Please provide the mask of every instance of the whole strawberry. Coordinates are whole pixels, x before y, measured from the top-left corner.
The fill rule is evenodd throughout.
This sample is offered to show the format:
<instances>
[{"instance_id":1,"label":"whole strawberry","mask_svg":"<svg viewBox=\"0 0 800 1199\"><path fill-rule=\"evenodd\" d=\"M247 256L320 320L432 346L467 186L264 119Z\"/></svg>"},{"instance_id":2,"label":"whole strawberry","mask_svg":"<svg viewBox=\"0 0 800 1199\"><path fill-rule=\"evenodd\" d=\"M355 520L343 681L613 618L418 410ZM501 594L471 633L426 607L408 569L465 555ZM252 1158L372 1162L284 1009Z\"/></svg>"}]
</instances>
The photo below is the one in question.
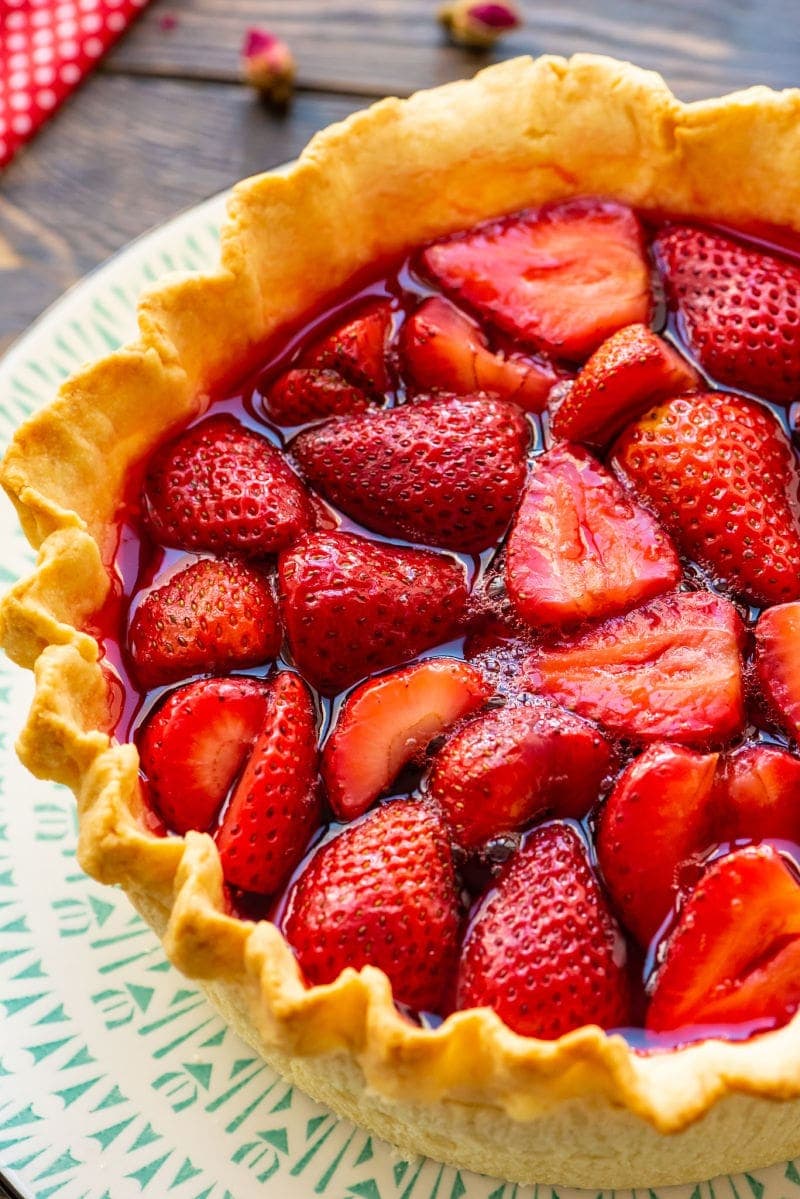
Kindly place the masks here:
<instances>
[{"instance_id":1,"label":"whole strawberry","mask_svg":"<svg viewBox=\"0 0 800 1199\"><path fill-rule=\"evenodd\" d=\"M583 843L571 826L555 823L537 829L507 865L500 878L481 903L465 939L457 983L457 1008L490 1006L514 1032L551 1040L588 1023L611 1029L630 1023L630 992L625 966L625 944L589 863Z\"/></svg>"},{"instance_id":2,"label":"whole strawberry","mask_svg":"<svg viewBox=\"0 0 800 1199\"><path fill-rule=\"evenodd\" d=\"M284 620L292 655L299 670L318 690L332 694L375 672L400 663L426 649L455 637L464 610L467 594L464 567L448 556L376 543L354 534L322 531L305 536L279 558L279 576Z\"/></svg>"},{"instance_id":3,"label":"whole strawberry","mask_svg":"<svg viewBox=\"0 0 800 1199\"><path fill-rule=\"evenodd\" d=\"M143 512L154 538L162 544L190 550L234 551L246 556L264 555L282 549L313 524L308 494L280 452L263 437L243 427L232 416L216 415L187 430L161 449L150 462L143 489Z\"/></svg>"},{"instance_id":4,"label":"whole strawberry","mask_svg":"<svg viewBox=\"0 0 800 1199\"><path fill-rule=\"evenodd\" d=\"M279 613L267 578L252 566L233 558L199 560L170 576L166 582L149 592L138 606L131 622L128 637L128 647L136 678L142 687L151 688L196 674L217 673L267 662L278 654L281 640Z\"/></svg>"},{"instance_id":5,"label":"whole strawberry","mask_svg":"<svg viewBox=\"0 0 800 1199\"><path fill-rule=\"evenodd\" d=\"M225 881L246 891L267 894L277 891L297 865L319 820L321 810L317 766L317 718L308 686L295 674L284 670L269 681L265 716L244 770L235 787L216 835Z\"/></svg>"},{"instance_id":6,"label":"whole strawberry","mask_svg":"<svg viewBox=\"0 0 800 1199\"><path fill-rule=\"evenodd\" d=\"M779 403L790 403L800 395L800 268L760 248L746 246L721 234L682 225L666 229L654 242L655 255L663 274L669 301L678 312L683 331L701 366L723 384L751 391Z\"/></svg>"},{"instance_id":7,"label":"whole strawberry","mask_svg":"<svg viewBox=\"0 0 800 1199\"><path fill-rule=\"evenodd\" d=\"M481 396L424 399L386 411L378 410L331 420L296 437L292 448L306 478L333 503L372 531L466 552L478 552L497 540L512 517L525 476L525 456L531 433L521 410L508 402Z\"/></svg>"},{"instance_id":8,"label":"whole strawberry","mask_svg":"<svg viewBox=\"0 0 800 1199\"><path fill-rule=\"evenodd\" d=\"M763 404L734 394L716 392L676 397L650 410L622 434L612 449L612 464L641 501L659 517L686 556L697 560L718 582L753 604L770 605L800 598L800 474L792 446L776 417Z\"/></svg>"},{"instance_id":9,"label":"whole strawberry","mask_svg":"<svg viewBox=\"0 0 800 1199\"><path fill-rule=\"evenodd\" d=\"M374 810L358 823L347 828L318 851L290 891L283 929L310 984L332 983L347 966L358 970L369 964L384 971L391 982L396 1000L422 1012L440 1010L457 954L459 916L455 877L445 826L435 810L422 802L398 799Z\"/></svg>"}]
</instances>

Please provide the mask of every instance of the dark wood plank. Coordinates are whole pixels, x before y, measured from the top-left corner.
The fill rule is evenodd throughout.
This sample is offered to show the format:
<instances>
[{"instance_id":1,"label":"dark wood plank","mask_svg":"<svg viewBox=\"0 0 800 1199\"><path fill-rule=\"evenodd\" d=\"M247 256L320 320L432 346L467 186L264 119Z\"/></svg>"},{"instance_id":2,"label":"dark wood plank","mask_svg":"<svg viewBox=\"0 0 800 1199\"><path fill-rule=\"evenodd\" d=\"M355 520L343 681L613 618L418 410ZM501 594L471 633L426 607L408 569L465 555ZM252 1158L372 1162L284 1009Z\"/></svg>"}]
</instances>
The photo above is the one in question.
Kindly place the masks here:
<instances>
[{"instance_id":1,"label":"dark wood plank","mask_svg":"<svg viewBox=\"0 0 800 1199\"><path fill-rule=\"evenodd\" d=\"M661 71L682 98L694 99L760 81L780 88L800 84L800 26L796 19L794 0L602 0L569 0L549 5L523 0L526 24L488 54L475 54L448 46L436 20L437 0L373 0L360 6L346 0L164 0L157 0L106 61L105 70L236 80L239 76L239 51L248 25L264 26L283 36L294 49L301 87L378 95L407 92L473 73L477 66L512 54L588 51L615 55ZM175 18L175 27L165 29L165 18Z\"/></svg>"},{"instance_id":2,"label":"dark wood plank","mask_svg":"<svg viewBox=\"0 0 800 1199\"><path fill-rule=\"evenodd\" d=\"M358 97L299 95L288 119L267 111L249 90L238 86L94 75L6 171L0 195L0 350L69 285L132 238L245 176L294 157L317 129L363 105Z\"/></svg>"}]
</instances>

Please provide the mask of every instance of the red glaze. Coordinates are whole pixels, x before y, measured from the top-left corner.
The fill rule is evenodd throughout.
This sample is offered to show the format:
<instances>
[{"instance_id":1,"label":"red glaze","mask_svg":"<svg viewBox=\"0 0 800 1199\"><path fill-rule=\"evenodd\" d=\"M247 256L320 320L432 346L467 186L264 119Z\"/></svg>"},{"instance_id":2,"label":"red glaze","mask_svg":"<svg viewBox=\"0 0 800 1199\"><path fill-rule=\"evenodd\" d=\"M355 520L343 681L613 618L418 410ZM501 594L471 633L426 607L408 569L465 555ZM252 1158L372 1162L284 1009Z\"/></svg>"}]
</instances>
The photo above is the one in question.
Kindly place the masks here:
<instances>
[{"instance_id":1,"label":"red glaze","mask_svg":"<svg viewBox=\"0 0 800 1199\"><path fill-rule=\"evenodd\" d=\"M682 577L675 573L674 557L665 550L661 567L682 588L614 617L596 615L565 634L539 619L525 624L504 589L509 544L501 539L517 513L529 462L550 443L547 416L537 418L543 379L564 374L553 358L576 362L583 381L552 417L556 433L576 398L579 436L603 446L619 420L640 418L644 389L684 384L693 372L670 355L656 335L625 330L647 317L651 302L648 283L639 288L642 268L642 234L635 217L621 206L589 200L554 206L538 214L529 212L447 240L439 246L461 274L462 299L472 316L454 309L442 295L433 294L425 261L439 255L422 251L408 262L387 268L385 276L355 281L350 294L340 296L328 312L310 314L308 326L291 334L258 363L254 358L247 366L258 367L258 375L235 395L212 397L212 417L202 416L179 440L203 439L202 428L225 415L239 438L253 439L268 468L253 492L247 451L233 464L231 478L242 483L248 502L237 534L233 521L216 521L231 500L224 495L198 510L190 491L177 493L181 522L188 511L192 539L210 512L219 562L197 561L197 552L168 549L153 540L156 526L141 519L150 498L140 499L141 478L154 460L131 478L128 501L121 515L119 548L110 600L88 629L102 638L106 655L101 668L114 687L112 714L121 739L135 737L141 747L150 742L186 741L185 766L180 751L148 764L142 822L149 831L162 836L189 826L191 808L208 829L230 820L233 795L258 798L259 804L243 802L244 819L253 821L257 850L250 864L254 872L235 876L261 893L240 890L226 852L229 909L246 917L274 916L287 909L286 883L274 881L295 867L298 853L304 852L312 824L283 822L284 841L277 826L259 825L258 813L278 810L257 787L246 784L262 761L270 761L270 739L265 733L263 751L245 763L259 730L251 734L253 711L225 725L224 751L216 756L206 736L216 719L228 721L235 709L221 704L215 714L205 700L196 707L210 718L193 722L176 700L175 724L159 718L171 701L149 691L168 676L185 684L173 693L195 686L185 681L194 673L223 675L219 680L199 679L198 684L227 686L231 663L247 660L254 694L270 692L274 655L284 654L278 665L297 663L309 684L324 684L313 638L303 647L304 632L292 631L292 613L287 612L290 636L280 647L280 630L273 599L278 554L265 548L270 535L268 506L261 509L267 476L285 480L289 495L300 496L301 521L280 525L287 533L280 556L299 567L300 625L304 607L327 614L314 631L324 630L324 641L338 639L342 651L330 661L342 668L341 678L330 677L327 698L315 695L313 723L320 719L328 763L330 798L322 787L319 837L332 847L346 834L331 823L337 812L351 816L369 802L370 789L413 792L414 802L376 808L348 832L386 819L382 844L406 844L406 825L427 812L439 851L449 859L448 838L472 840L470 848L456 847L455 901L448 883L441 911L457 922L469 901L489 904L501 865L520 843L537 837L536 823L553 812L582 817L584 837L594 839L604 795L618 766L632 765L648 741L669 737L692 747L703 760L721 750L710 806L712 813L709 839L678 868L679 912L685 911L704 865L724 860L734 843L772 841L799 860L793 798L800 760L787 748L759 744L759 730L744 724L743 690L749 702L749 717L758 726L767 718L755 692L757 675L744 629L754 627L756 612L743 612L744 623L725 599L708 594L704 569L719 577L703 546L697 550L701 565L689 559L695 552L675 533L685 557ZM425 666L413 641L427 620L431 639L440 636L445 643L426 640L422 654L447 655L447 671L464 671L460 642L444 640L455 632L467 635L474 704L451 724L435 722L431 693L410 705L406 688L396 690L399 717L384 714L374 702L385 680ZM501 732L516 719L509 712L544 703L543 695L531 696L530 689L550 691L579 712L590 712L603 721L605 737L622 739L617 747L573 731L582 724L576 713L559 715L560 736L570 747L568 768L557 783L559 752L538 754L528 738L492 759L492 746L501 742ZM791 615L778 608L767 610L757 640L761 685L787 731L794 735L800 716L794 713ZM784 996L793 959L778 944L768 951L781 962L781 976L770 974L770 983L784 998L766 1016L758 993L738 988L739 997L755 996L752 1004L738 1001L727 1012L723 1027L682 1028L656 1036L658 1047L697 1038L712 1030L723 1036L742 1037L786 1019L792 1005ZM457 747L461 746L465 793L478 794L492 780L491 803L480 805L480 815L502 817L480 844L479 821L454 835L423 798L435 783L423 774L438 752L440 764L451 763L437 796L444 806L460 780ZM440 397L412 401L403 386L420 387L410 362L419 349L424 370L464 370L471 361L483 387L503 391L523 368L526 382L511 402L496 397ZM349 592L350 573L344 567L331 593L303 559L303 547L335 531L366 539L359 584ZM762 528L794 500L795 470L787 441L779 434L759 444L758 487L771 503L776 484L779 498L765 513ZM748 478L736 454L750 454L748 422L730 421L742 427L729 432L725 449L711 457L719 474L716 495L726 499L726 488ZM433 1008L441 1015L452 1005L455 973L448 931L436 985L408 1000L412 1009ZM645 1017L647 1002L644 983L651 981L652 964L671 955L664 935L649 944L641 979L634 979L633 1004L602 1018L624 1022ZM423 554L432 571L422 570L422 557L413 559L420 573L413 577L381 568L387 556L405 566L427 541L482 556L457 564L445 555ZM320 487L326 498L300 482L292 467L291 449L305 446L320 450ZM734 512L731 555L744 569L753 570L749 526ZM662 806L661 821L643 829L638 840L641 863L647 861L651 840L669 850L670 815ZM363 628L369 661L357 666L368 673L350 699L338 689L355 669L356 646L352 629ZM439 869L423 849L413 887L422 894ZM591 560L596 523L580 523L580 557ZM199 480L213 490L217 464L208 453L197 462ZM766 251L800 263L798 242L785 239ZM682 316L669 315L668 338L684 353ZM339 610L338 599L350 601L363 592L368 600L362 625L347 605ZM773 544L763 556L768 566L793 554L792 544ZM512 789L528 813L515 832L505 814L514 809ZM188 568L204 585L193 594L173 583ZM604 516L619 532L616 517L636 507L626 497L616 508L612 502ZM763 425L777 429L767 404L746 400ZM365 722L348 720L355 699L366 692ZM214 581L230 570L252 572L218 591ZM491 313L480 293L487 279L499 298ZM602 896L594 931L601 935L610 916ZM648 1032L625 1030L638 1049L653 1043ZM256 871L269 857L269 845L284 849L263 876ZM178 602L171 610L153 612L154 595ZM565 914L571 935L585 915L580 909ZM562 969L557 951L550 959L540 953L540 968ZM307 737L296 750L303 775L310 742ZM589 428L605 403L609 405L603 430ZM600 779L600 757L613 750L608 777ZM299 705L298 729L309 728L308 703ZM371 677L383 652L392 674ZM166 803L159 801L152 783L168 779ZM404 590L408 598L401 619L392 619L391 606L397 607ZM289 447L282 426L301 427L301 434ZM426 334L434 330L428 343L447 351L440 357L425 354ZM410 539L411 547L386 545L381 535ZM468 734L473 725L499 731L497 737ZM629 942L632 953L631 977L644 949ZM644 542L621 539L635 559ZM515 275L521 256L531 270L524 281ZM694 462L687 458L685 476L707 461L698 454ZM665 929L677 929L679 914L666 912ZM617 568L607 572L609 586L620 592ZM403 994L398 965L387 956L389 972L397 971L398 995ZM545 246L553 269L543 270L539 250ZM143 676L132 678L136 656L144 662ZM644 496L644 505L658 518L658 504ZM599 267L594 295L586 277ZM459 327L464 331L461 353L452 332ZM352 439L353 422L362 424L362 439ZM244 553L258 558L251 568L240 563ZM132 655L126 648L128 624L133 626ZM462 275L465 262L476 266L472 279ZM260 599L255 605L249 581L255 578ZM673 743L672 754L689 756L689 750ZM446 597L446 578L460 581ZM580 251L572 267L569 262L569 246ZM512 331L524 325L529 332L516 340ZM715 405L735 403L714 392ZM758 237L770 241L776 232L760 230ZM326 425L302 429L307 421L325 421ZM743 745L733 752L729 743L743 736ZM584 451L574 447L566 453L585 459ZM440 634L435 630L437 612L444 617ZM780 480L789 477L789 489L780 494ZM447 701L447 719L460 705ZM148 674L148 659L155 655L156 670ZM408 362L403 359L403 346L413 346ZM235 540L235 557L226 543L231 534ZM723 593L730 593L733 580L722 583ZM591 350L598 350L591 364L584 362ZM538 349L535 360L527 356L530 346ZM147 627L139 613L154 616ZM623 428L618 445L632 434ZM765 963L755 962L754 979ZM346 455L341 463L336 455L343 446ZM163 648L170 662L157 660ZM667 522L674 504L664 507ZM198 548L199 540L180 542ZM562 503L555 514L563 522ZM674 451L684 452L684 438ZM258 643L259 657L249 657ZM432 723L436 737L428 743ZM182 477L191 480L191 465ZM504 701L513 707L495 710ZM353 934L358 945L361 925ZM167 512L167 524L178 519ZM378 818L386 810L397 815Z\"/></svg>"}]
</instances>

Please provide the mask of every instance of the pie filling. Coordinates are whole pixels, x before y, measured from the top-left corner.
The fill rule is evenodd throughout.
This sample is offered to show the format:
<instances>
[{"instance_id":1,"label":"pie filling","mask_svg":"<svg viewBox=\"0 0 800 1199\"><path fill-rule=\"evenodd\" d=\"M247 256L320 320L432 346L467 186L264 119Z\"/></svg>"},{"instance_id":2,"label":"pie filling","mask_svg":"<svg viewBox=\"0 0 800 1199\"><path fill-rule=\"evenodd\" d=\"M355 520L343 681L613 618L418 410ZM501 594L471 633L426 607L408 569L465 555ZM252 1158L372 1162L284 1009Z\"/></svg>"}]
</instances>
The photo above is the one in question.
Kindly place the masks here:
<instances>
[{"instance_id":1,"label":"pie filling","mask_svg":"<svg viewBox=\"0 0 800 1199\"><path fill-rule=\"evenodd\" d=\"M642 1052L718 1035L735 1040L783 1025L800 1005L800 489L792 406L800 391L800 256L791 240L647 219L619 204L588 198L513 215L437 242L365 280L270 351L256 375L166 442L134 473L120 519L113 594L94 630L103 643L117 737L139 745L145 822L159 836L206 830L217 840L231 914L279 923L310 986L333 981L346 966L383 968L406 1017L430 1027L454 1010L488 1005L517 1033L551 1039L587 1023L622 1032Z\"/></svg>"}]
</instances>

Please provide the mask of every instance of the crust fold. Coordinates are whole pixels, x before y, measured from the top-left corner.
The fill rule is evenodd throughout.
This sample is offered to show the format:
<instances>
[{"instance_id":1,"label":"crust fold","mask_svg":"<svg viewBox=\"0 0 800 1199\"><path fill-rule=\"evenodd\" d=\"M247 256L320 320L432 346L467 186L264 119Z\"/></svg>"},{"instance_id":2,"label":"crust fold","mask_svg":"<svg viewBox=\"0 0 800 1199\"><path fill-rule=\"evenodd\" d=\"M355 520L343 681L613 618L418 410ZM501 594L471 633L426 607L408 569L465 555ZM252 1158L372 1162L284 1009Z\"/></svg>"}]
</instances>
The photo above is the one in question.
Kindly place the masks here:
<instances>
[{"instance_id":1,"label":"crust fold","mask_svg":"<svg viewBox=\"0 0 800 1199\"><path fill-rule=\"evenodd\" d=\"M136 750L110 739L109 680L85 625L106 598L116 516L130 472L170 431L207 407L209 389L239 371L266 341L341 288L356 271L428 240L505 212L577 194L605 194L649 210L747 225L756 220L800 229L800 93L755 88L717 101L681 105L658 76L610 59L582 56L506 62L467 81L379 104L317 135L292 171L245 180L233 191L218 273L165 279L140 305L139 341L80 371L65 383L54 402L22 425L6 455L0 478L39 557L35 573L8 592L0 609L0 641L13 660L35 670L36 696L17 749L33 774L68 784L79 798L81 864L94 878L121 885L160 934L170 958L190 976L208 981L211 995L252 1043L302 1086L396 1142L520 1181L532 1180L622 1185L692 1180L736 1162L745 1124L761 1129L761 1143L777 1156L800 1150L800 1103L777 1107L770 1101L800 1098L800 1022L746 1043L709 1041L678 1051L639 1057L621 1039L587 1027L551 1043L515 1036L488 1010L458 1013L433 1032L413 1027L394 1009L389 984L381 971L348 969L330 986L305 988L291 951L273 925L235 920L226 913L219 856L209 836L162 839L148 831L139 793ZM606 1133L617 1126L638 1141L646 1161L620 1155ZM553 1135L553 1145L517 1149L517 1124ZM585 1151L582 1167L574 1162L575 1119ZM660 1154L663 1133L675 1134L669 1154ZM706 1123L709 1136L695 1136L691 1125Z\"/></svg>"}]
</instances>

